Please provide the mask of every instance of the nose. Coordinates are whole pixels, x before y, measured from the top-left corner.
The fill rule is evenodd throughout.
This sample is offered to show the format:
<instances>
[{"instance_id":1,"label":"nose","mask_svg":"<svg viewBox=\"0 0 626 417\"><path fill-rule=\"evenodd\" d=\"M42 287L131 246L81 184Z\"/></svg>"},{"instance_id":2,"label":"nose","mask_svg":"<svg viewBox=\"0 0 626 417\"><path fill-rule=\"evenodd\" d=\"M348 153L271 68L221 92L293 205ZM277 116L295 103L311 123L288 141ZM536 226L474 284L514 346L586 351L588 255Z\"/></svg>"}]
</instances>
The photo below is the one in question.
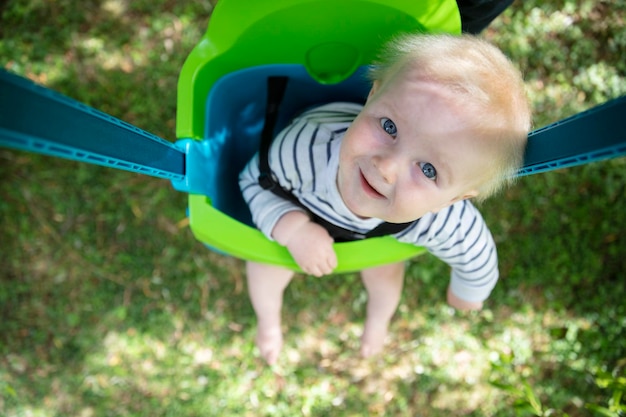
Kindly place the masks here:
<instances>
[{"instance_id":1,"label":"nose","mask_svg":"<svg viewBox=\"0 0 626 417\"><path fill-rule=\"evenodd\" d=\"M398 159L395 155L391 154L385 155L378 155L373 158L373 163L385 183L392 184L396 181L397 177L398 163Z\"/></svg>"}]
</instances>

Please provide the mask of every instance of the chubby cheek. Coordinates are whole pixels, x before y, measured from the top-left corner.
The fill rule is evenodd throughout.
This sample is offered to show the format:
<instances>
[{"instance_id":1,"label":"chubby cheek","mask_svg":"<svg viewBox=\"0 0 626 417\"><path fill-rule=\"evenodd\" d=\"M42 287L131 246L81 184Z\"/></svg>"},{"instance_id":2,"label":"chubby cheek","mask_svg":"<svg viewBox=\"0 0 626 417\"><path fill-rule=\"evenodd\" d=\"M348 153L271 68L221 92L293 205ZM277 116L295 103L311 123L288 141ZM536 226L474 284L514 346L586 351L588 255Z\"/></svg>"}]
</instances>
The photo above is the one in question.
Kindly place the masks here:
<instances>
[{"instance_id":1,"label":"chubby cheek","mask_svg":"<svg viewBox=\"0 0 626 417\"><path fill-rule=\"evenodd\" d=\"M402 202L397 202L394 210L397 217L397 222L405 222L415 220L421 217L428 212L424 210L420 202L412 201L410 202L404 201Z\"/></svg>"},{"instance_id":2,"label":"chubby cheek","mask_svg":"<svg viewBox=\"0 0 626 417\"><path fill-rule=\"evenodd\" d=\"M347 174L352 171L356 169L357 162L362 155L362 150L359 145L358 141L353 140L353 138L349 138L343 141L340 148L339 159L339 170L345 174Z\"/></svg>"},{"instance_id":3,"label":"chubby cheek","mask_svg":"<svg viewBox=\"0 0 626 417\"><path fill-rule=\"evenodd\" d=\"M360 114L350 126L345 134L342 144L354 155L361 153L366 149L370 148L374 139L375 133L374 135L375 130L370 125L367 118L365 118Z\"/></svg>"},{"instance_id":4,"label":"chubby cheek","mask_svg":"<svg viewBox=\"0 0 626 417\"><path fill-rule=\"evenodd\" d=\"M348 161L348 159L352 158L354 151L354 139L350 136L345 136L341 144L340 151L340 163L344 163Z\"/></svg>"},{"instance_id":5,"label":"chubby cheek","mask_svg":"<svg viewBox=\"0 0 626 417\"><path fill-rule=\"evenodd\" d=\"M342 147L340 152L339 159L337 175L337 180L336 178L337 183L340 187L344 184L347 178L347 174L349 170L350 165L350 158L347 152L347 150Z\"/></svg>"},{"instance_id":6,"label":"chubby cheek","mask_svg":"<svg viewBox=\"0 0 626 417\"><path fill-rule=\"evenodd\" d=\"M349 162L349 158L343 153L340 153L339 165L337 173L336 183L340 194L345 201L346 197L354 186L354 181L350 179L355 175L351 175L352 167L351 169L352 164Z\"/></svg>"},{"instance_id":7,"label":"chubby cheek","mask_svg":"<svg viewBox=\"0 0 626 417\"><path fill-rule=\"evenodd\" d=\"M401 193L396 194L395 204L395 209L398 215L406 219L405 221L415 220L438 208L439 200L432 192L425 187L416 186L415 184L408 186L404 185Z\"/></svg>"}]
</instances>

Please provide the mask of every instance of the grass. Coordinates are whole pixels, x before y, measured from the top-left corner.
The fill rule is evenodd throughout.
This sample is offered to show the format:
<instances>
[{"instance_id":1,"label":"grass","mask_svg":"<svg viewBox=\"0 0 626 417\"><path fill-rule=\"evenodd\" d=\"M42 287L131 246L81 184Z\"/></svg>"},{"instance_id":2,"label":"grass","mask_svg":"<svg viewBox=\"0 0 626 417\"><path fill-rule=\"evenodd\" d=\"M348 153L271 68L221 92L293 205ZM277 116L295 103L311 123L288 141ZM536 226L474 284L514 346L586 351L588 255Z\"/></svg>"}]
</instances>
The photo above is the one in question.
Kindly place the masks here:
<instances>
[{"instance_id":1,"label":"grass","mask_svg":"<svg viewBox=\"0 0 626 417\"><path fill-rule=\"evenodd\" d=\"M498 241L502 279L482 313L464 314L449 310L444 300L448 269L432 256L422 256L410 263L403 300L392 326L392 333L385 355L366 361L356 358L366 296L356 275L298 279L290 287L285 298L286 350L278 366L264 367L253 345L254 315L247 299L242 262L206 251L192 236L185 221L186 196L173 190L164 180L0 148L0 416L305 416L418 415L422 416L601 415L599 410L616 414L626 361L626 244L623 232L626 228L626 159L619 159L522 178L515 187L480 208ZM89 0L77 6L71 1L11 0L0 5L0 58L4 67L163 137L174 139L176 80L183 61L206 27L212 6L208 2ZM501 46L524 71L536 112L537 128L626 93L626 38L623 30L626 1L518 1L483 34Z\"/></svg>"}]
</instances>

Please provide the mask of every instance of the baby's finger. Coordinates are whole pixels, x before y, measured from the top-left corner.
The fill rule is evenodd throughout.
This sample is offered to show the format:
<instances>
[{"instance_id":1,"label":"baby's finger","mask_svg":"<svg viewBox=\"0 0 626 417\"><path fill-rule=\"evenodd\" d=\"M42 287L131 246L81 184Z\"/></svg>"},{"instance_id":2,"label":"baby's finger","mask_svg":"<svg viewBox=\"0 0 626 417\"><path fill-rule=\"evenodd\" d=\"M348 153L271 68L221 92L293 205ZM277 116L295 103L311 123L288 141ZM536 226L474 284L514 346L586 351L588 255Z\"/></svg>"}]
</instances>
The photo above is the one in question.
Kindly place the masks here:
<instances>
[{"instance_id":1,"label":"baby's finger","mask_svg":"<svg viewBox=\"0 0 626 417\"><path fill-rule=\"evenodd\" d=\"M328 264L330 268L331 272L337 267L338 263L337 257L335 252L333 250L328 260Z\"/></svg>"},{"instance_id":2,"label":"baby's finger","mask_svg":"<svg viewBox=\"0 0 626 417\"><path fill-rule=\"evenodd\" d=\"M328 259L321 265L320 264L321 270L325 276L326 275L331 274L335 268L334 263L333 265L332 260Z\"/></svg>"},{"instance_id":3,"label":"baby's finger","mask_svg":"<svg viewBox=\"0 0 626 417\"><path fill-rule=\"evenodd\" d=\"M331 273L333 269L326 263L322 260L317 264L313 265L309 267L307 273L314 276L318 278Z\"/></svg>"},{"instance_id":4,"label":"baby's finger","mask_svg":"<svg viewBox=\"0 0 626 417\"><path fill-rule=\"evenodd\" d=\"M315 266L312 270L312 275L319 278L320 277L324 276L326 274L323 269L319 266Z\"/></svg>"},{"instance_id":5,"label":"baby's finger","mask_svg":"<svg viewBox=\"0 0 626 417\"><path fill-rule=\"evenodd\" d=\"M324 263L321 265L324 273L324 275L328 275L332 273L335 268L332 258L325 258Z\"/></svg>"},{"instance_id":6,"label":"baby's finger","mask_svg":"<svg viewBox=\"0 0 626 417\"><path fill-rule=\"evenodd\" d=\"M323 274L319 267L316 265L308 265L310 266L303 267L303 271L309 275L311 275L317 277L321 277Z\"/></svg>"}]
</instances>

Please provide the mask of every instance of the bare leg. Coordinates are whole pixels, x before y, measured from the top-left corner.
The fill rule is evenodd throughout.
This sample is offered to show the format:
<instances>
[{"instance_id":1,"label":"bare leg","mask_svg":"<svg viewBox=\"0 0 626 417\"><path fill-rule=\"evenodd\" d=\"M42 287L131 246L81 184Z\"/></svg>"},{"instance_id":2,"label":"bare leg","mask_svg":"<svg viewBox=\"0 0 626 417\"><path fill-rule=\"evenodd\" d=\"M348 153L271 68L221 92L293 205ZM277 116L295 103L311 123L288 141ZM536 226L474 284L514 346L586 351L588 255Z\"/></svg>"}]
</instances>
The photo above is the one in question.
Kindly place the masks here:
<instances>
[{"instance_id":1,"label":"bare leg","mask_svg":"<svg viewBox=\"0 0 626 417\"><path fill-rule=\"evenodd\" d=\"M363 334L361 340L361 356L368 357L378 353L383 349L389 323L399 303L403 284L405 265L404 261L372 268L361 271L361 277L368 294L366 317Z\"/></svg>"},{"instance_id":2,"label":"bare leg","mask_svg":"<svg viewBox=\"0 0 626 417\"><path fill-rule=\"evenodd\" d=\"M281 313L283 293L294 275L293 271L273 265L262 264L253 262L246 262L249 297L257 317L257 328L256 343L263 358L271 365L277 362L283 342L281 327Z\"/></svg>"}]
</instances>

